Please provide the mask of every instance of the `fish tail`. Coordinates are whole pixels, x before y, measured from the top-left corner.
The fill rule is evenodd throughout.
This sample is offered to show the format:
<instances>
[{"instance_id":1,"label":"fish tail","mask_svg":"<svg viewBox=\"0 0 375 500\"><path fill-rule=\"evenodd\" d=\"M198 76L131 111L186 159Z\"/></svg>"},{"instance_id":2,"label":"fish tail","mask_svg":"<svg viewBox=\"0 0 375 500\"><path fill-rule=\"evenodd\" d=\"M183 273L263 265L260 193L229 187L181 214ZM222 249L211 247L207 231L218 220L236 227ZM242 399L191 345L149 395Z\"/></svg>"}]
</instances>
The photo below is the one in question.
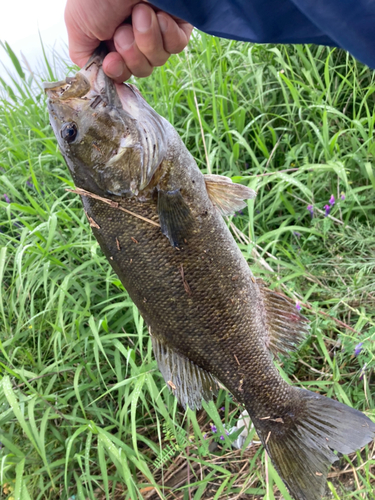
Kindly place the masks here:
<instances>
[{"instance_id":1,"label":"fish tail","mask_svg":"<svg viewBox=\"0 0 375 500\"><path fill-rule=\"evenodd\" d=\"M275 468L296 500L320 500L325 490L327 474L331 464L339 459L333 450L344 454L348 454L362 447L371 441L375 436L375 424L361 412L336 401L303 389L293 388L294 403L282 415L266 415L262 418L253 418L254 424Z\"/></svg>"}]
</instances>

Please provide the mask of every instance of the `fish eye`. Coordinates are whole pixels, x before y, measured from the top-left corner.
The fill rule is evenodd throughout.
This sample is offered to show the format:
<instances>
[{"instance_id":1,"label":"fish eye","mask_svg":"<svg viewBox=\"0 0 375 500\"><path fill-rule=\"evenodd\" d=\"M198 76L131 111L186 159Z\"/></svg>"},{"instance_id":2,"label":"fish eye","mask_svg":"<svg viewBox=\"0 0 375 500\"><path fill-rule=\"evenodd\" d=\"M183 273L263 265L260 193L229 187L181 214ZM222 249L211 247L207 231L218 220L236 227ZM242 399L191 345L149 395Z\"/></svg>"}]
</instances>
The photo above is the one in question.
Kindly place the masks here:
<instances>
[{"instance_id":1,"label":"fish eye","mask_svg":"<svg viewBox=\"0 0 375 500\"><path fill-rule=\"evenodd\" d=\"M71 123L65 123L62 128L60 133L63 140L64 140L68 143L70 143L74 141L77 135L77 125L73 122L69 122Z\"/></svg>"}]
</instances>

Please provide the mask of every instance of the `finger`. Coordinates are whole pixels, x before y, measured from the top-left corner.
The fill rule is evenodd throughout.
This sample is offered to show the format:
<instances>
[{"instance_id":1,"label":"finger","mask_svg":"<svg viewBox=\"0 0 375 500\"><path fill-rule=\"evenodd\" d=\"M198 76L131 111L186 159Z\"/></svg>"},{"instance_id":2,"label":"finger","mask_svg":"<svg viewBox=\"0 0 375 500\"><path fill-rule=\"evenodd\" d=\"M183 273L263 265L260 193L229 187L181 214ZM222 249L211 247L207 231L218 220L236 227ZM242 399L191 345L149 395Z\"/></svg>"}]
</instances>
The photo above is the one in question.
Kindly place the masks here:
<instances>
[{"instance_id":1,"label":"finger","mask_svg":"<svg viewBox=\"0 0 375 500\"><path fill-rule=\"evenodd\" d=\"M67 0L64 16L68 34L69 52L73 61L81 67L85 64L101 40L102 41L111 39L116 29L120 23L131 15L133 7L140 0L112 0L109 2L101 0Z\"/></svg>"},{"instance_id":2,"label":"finger","mask_svg":"<svg viewBox=\"0 0 375 500\"><path fill-rule=\"evenodd\" d=\"M190 39L190 37L194 28L194 26L187 22L181 20L177 23L181 30L184 32L188 43Z\"/></svg>"},{"instance_id":3,"label":"finger","mask_svg":"<svg viewBox=\"0 0 375 500\"><path fill-rule=\"evenodd\" d=\"M107 40L105 41L108 51L109 52L116 52L116 49L114 44L113 39L109 39L111 40Z\"/></svg>"},{"instance_id":4,"label":"finger","mask_svg":"<svg viewBox=\"0 0 375 500\"><path fill-rule=\"evenodd\" d=\"M117 52L120 54L126 65L133 75L139 77L144 77L148 76L153 72L153 68L144 54L139 49L135 42L132 25L124 24L117 29L114 36L114 42Z\"/></svg>"},{"instance_id":5,"label":"finger","mask_svg":"<svg viewBox=\"0 0 375 500\"><path fill-rule=\"evenodd\" d=\"M64 14L68 34L69 46L69 55L72 61L80 67L84 66L91 55L100 42L99 40L89 36L82 31L77 23L77 20L73 14L72 10L67 8L72 4L68 2Z\"/></svg>"},{"instance_id":6,"label":"finger","mask_svg":"<svg viewBox=\"0 0 375 500\"><path fill-rule=\"evenodd\" d=\"M191 32L193 28L190 24L184 22L178 25L177 21L167 14L163 12L158 12L157 17L163 40L163 45L166 52L175 54L181 52L186 46L189 40Z\"/></svg>"},{"instance_id":7,"label":"finger","mask_svg":"<svg viewBox=\"0 0 375 500\"><path fill-rule=\"evenodd\" d=\"M84 47L81 39L80 45L80 49L76 49L75 47L71 45L72 48L69 48L69 57L79 68L83 68L100 42L91 43L87 43L85 47Z\"/></svg>"},{"instance_id":8,"label":"finger","mask_svg":"<svg viewBox=\"0 0 375 500\"><path fill-rule=\"evenodd\" d=\"M167 61L169 54L164 48L162 35L156 15L153 9L147 5L143 4L137 4L132 11L132 23L135 42L140 51L148 60L152 66L161 66Z\"/></svg>"},{"instance_id":9,"label":"finger","mask_svg":"<svg viewBox=\"0 0 375 500\"><path fill-rule=\"evenodd\" d=\"M132 74L125 63L120 54L116 52L111 52L104 58L103 63L103 70L107 76L113 79L117 83L121 83L125 81L130 78Z\"/></svg>"}]
</instances>

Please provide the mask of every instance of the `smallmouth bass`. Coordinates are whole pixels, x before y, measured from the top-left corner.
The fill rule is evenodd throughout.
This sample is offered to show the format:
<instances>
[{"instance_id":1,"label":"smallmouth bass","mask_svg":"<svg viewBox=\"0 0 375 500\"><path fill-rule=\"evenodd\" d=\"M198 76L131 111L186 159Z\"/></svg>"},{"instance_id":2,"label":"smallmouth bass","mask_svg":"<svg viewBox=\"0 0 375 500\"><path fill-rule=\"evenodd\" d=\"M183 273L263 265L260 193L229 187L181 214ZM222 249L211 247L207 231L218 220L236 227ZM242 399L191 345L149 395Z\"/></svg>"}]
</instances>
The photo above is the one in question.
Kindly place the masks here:
<instances>
[{"instance_id":1,"label":"smallmouth bass","mask_svg":"<svg viewBox=\"0 0 375 500\"><path fill-rule=\"evenodd\" d=\"M81 199L92 230L109 262L117 274L151 330L154 353L164 380L184 407L200 408L202 399L209 400L215 395L217 379L245 406L276 469L296 500L319 500L323 494L329 466L338 459L333 450L347 454L363 446L375 437L375 424L362 413L336 401L288 384L283 380L273 362L273 356L294 349L307 334L308 324L289 299L266 288L252 273L222 218L244 207L244 199L255 198L255 192L222 176L202 174L173 127L149 106L135 87L129 84L115 84L104 75L101 65L105 52L100 46L87 64L75 77L45 85L51 124Z\"/></svg>"}]
</instances>

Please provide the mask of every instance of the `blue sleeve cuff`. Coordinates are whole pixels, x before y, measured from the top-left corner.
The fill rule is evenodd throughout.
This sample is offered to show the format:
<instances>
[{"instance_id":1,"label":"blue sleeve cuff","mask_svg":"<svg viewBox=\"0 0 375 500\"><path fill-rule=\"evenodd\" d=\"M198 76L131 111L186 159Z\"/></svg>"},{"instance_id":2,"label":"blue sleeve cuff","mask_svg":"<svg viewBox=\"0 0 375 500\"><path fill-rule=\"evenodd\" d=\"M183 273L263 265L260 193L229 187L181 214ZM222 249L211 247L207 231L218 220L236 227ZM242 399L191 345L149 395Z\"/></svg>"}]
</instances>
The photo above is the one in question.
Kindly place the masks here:
<instances>
[{"instance_id":1,"label":"blue sleeve cuff","mask_svg":"<svg viewBox=\"0 0 375 500\"><path fill-rule=\"evenodd\" d=\"M310 43L341 47L369 66L375 68L375 1L361 0L206 0L151 0L155 6L190 23L199 29L209 34L225 38L260 43Z\"/></svg>"}]
</instances>

